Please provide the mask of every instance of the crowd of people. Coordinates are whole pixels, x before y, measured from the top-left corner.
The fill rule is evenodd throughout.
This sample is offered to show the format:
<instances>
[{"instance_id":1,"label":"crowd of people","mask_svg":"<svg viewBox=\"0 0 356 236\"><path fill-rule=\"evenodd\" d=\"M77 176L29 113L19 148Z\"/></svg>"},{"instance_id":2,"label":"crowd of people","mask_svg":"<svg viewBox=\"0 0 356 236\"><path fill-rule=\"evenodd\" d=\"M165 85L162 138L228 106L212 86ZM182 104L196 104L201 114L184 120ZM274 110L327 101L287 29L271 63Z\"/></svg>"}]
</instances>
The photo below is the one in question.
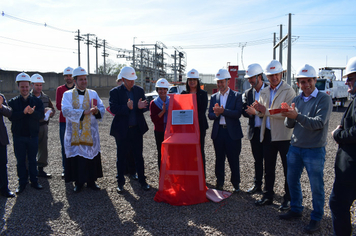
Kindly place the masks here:
<instances>
[{"instance_id":1,"label":"crowd of people","mask_svg":"<svg viewBox=\"0 0 356 236\"><path fill-rule=\"evenodd\" d=\"M262 193L262 198L254 202L256 206L270 205L273 201L277 154L280 153L284 175L284 196L279 209L287 212L278 216L283 220L299 219L303 214L303 197L300 180L304 167L307 172L311 186L313 209L310 216L310 223L303 229L307 233L318 232L324 213L324 204L325 198L323 176L326 143L330 116L333 108L331 97L316 88L317 74L312 66L305 64L297 70L296 79L301 92L297 94L282 78L283 70L281 63L273 59L264 69L258 64L249 64L245 77L252 86L241 94L229 88L231 76L227 69L220 69L215 76L218 91L212 95L208 107L208 94L200 87L199 72L193 68L187 74L186 89L182 94L195 94L198 116L200 135L200 149L205 173L205 138L208 127L207 117L213 121L211 137L215 151L215 162L216 190L223 190L225 177L225 159L227 158L231 172L231 182L234 188L233 193L240 193L240 174L239 159L243 134L240 122L241 114L248 119L247 135L250 142L255 170L253 185L246 192L250 194ZM87 72L81 67L64 69L63 73L65 84L58 87L56 93L56 108L60 111L59 122L59 132L62 149L62 176L66 182L74 182L74 192L80 192L84 185L94 190L101 190L96 182L98 178L103 177L98 122L108 110L114 117L111 126L110 133L115 139L117 151L117 193L123 193L125 183L125 174L129 173L132 179L138 180L143 190L148 191L151 187L146 181L143 153L143 135L149 130L143 113L150 110L150 117L154 125L154 134L157 148L158 172L161 167L161 149L167 122L170 98L167 94L170 84L164 77L156 82L157 97L148 104L143 89L135 84L137 77L134 68L126 66L122 68L118 77L118 86L110 91L109 106L106 110L96 91L87 88L88 83ZM48 165L48 122L56 112L51 100L42 90L44 79L41 75L35 74L31 77L24 72L17 75L16 80L20 94L7 102L3 94L0 94L0 193L5 197L16 197L8 188L7 163L7 146L9 142L3 116L7 117L11 122L14 152L17 162L18 186L15 194L21 194L29 182L31 187L39 190L43 188L38 182L38 177L51 178L51 174L45 172L44 168ZM350 208L356 197L356 156L355 152L356 134L356 57L352 57L348 62L344 76L352 99L338 127L331 132L339 147L336 154L335 171L335 180L329 203L332 215L334 235L350 235L352 230L350 216ZM264 81L264 74L268 81Z\"/></svg>"}]
</instances>

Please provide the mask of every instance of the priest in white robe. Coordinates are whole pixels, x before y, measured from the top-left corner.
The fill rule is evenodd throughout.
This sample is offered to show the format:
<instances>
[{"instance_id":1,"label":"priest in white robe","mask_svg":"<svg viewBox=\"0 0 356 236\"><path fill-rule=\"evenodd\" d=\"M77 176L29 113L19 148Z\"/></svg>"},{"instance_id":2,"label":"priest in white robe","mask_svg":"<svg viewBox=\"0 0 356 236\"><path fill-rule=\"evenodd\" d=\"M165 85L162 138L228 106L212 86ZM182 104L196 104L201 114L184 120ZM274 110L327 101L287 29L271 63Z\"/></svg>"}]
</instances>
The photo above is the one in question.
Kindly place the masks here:
<instances>
[{"instance_id":1,"label":"priest in white robe","mask_svg":"<svg viewBox=\"0 0 356 236\"><path fill-rule=\"evenodd\" d=\"M100 143L98 122L103 116L105 112L105 108L96 91L87 88L87 73L83 68L79 67L72 71L75 84L75 88L64 92L62 100L62 111L63 115L66 119L66 128L64 140L65 151L67 160L66 163L65 181L68 182L74 181L75 183L74 192L80 192L86 182L88 187L94 190L100 190L100 188L95 182L98 178L103 177L100 150Z\"/></svg>"}]
</instances>

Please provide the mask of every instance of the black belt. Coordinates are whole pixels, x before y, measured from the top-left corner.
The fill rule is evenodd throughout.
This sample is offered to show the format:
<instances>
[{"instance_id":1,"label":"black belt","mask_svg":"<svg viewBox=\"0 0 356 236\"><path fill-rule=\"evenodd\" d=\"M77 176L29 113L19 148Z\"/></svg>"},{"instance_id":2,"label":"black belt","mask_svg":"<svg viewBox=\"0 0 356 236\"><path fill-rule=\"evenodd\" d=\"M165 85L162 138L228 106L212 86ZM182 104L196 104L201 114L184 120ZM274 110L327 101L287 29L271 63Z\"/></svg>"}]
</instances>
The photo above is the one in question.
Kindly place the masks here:
<instances>
[{"instance_id":1,"label":"black belt","mask_svg":"<svg viewBox=\"0 0 356 236\"><path fill-rule=\"evenodd\" d=\"M227 129L227 125L226 124L224 125L218 125L222 128Z\"/></svg>"}]
</instances>

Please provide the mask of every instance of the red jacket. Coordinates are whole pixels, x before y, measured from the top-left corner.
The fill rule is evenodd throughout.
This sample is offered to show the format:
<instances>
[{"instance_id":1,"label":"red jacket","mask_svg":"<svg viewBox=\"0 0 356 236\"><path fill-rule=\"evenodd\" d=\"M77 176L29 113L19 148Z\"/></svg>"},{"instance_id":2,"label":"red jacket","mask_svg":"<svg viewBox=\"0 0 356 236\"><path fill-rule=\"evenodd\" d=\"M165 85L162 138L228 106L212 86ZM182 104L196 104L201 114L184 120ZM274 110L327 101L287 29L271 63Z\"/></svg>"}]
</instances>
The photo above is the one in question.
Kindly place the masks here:
<instances>
[{"instance_id":1,"label":"red jacket","mask_svg":"<svg viewBox=\"0 0 356 236\"><path fill-rule=\"evenodd\" d=\"M59 86L56 91L56 108L60 111L59 122L64 122L65 124L66 120L62 113L61 108L61 103L64 92L67 92L65 91L69 90L67 86L66 85L66 84Z\"/></svg>"}]
</instances>

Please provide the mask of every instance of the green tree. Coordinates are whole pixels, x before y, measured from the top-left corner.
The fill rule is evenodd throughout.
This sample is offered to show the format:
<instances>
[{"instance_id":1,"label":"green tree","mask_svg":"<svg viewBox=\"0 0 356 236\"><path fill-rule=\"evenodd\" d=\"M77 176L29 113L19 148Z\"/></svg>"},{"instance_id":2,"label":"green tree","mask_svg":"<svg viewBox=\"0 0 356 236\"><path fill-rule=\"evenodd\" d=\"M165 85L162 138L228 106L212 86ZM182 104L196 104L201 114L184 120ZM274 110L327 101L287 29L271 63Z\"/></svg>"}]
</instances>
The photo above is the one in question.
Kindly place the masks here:
<instances>
[{"instance_id":1,"label":"green tree","mask_svg":"<svg viewBox=\"0 0 356 236\"><path fill-rule=\"evenodd\" d=\"M109 75L117 76L120 72L121 69L125 66L127 65L123 64L116 64L111 60L107 60L106 65L106 74ZM100 65L98 68L98 73L96 74L104 74L104 65Z\"/></svg>"}]
</instances>

